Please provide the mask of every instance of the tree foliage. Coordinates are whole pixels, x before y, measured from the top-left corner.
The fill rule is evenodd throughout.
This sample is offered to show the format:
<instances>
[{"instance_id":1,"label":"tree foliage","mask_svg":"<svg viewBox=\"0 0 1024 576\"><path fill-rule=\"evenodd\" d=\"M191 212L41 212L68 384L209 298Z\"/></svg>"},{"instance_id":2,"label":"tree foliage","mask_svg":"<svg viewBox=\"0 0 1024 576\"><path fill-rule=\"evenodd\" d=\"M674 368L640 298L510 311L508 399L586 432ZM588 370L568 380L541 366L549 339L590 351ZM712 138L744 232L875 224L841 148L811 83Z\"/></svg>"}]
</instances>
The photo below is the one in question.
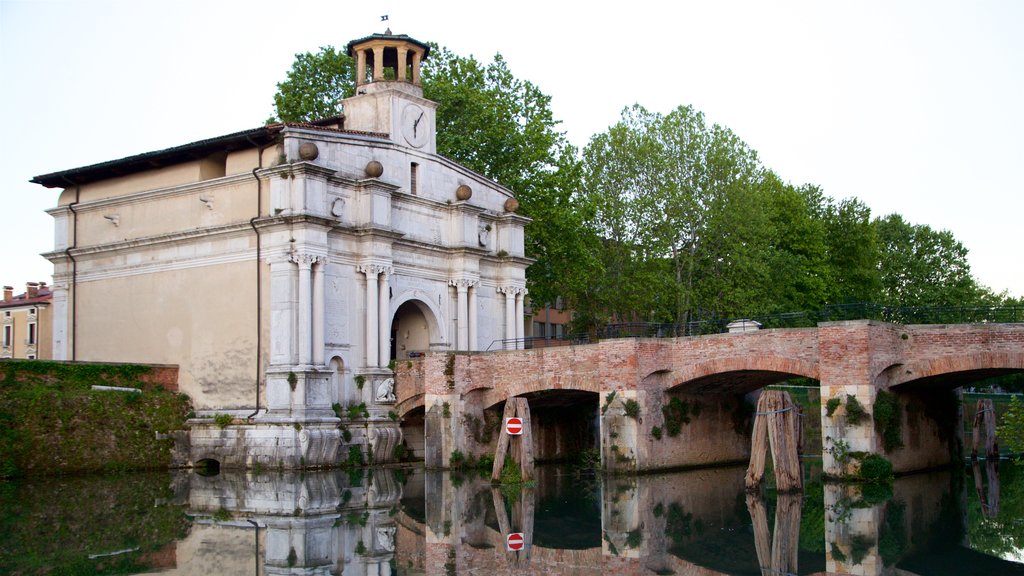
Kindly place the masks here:
<instances>
[{"instance_id":1,"label":"tree foliage","mask_svg":"<svg viewBox=\"0 0 1024 576\"><path fill-rule=\"evenodd\" d=\"M610 322L635 321L673 322L819 309L828 304L871 302L895 305L950 305L1014 303L1007 294L994 294L971 277L966 248L948 232L908 223L896 214L873 220L869 207L856 198L833 200L815 185L792 185L761 164L756 152L727 127L708 123L701 111L683 105L663 115L636 104L623 110L620 120L579 151L569 145L553 116L550 97L532 83L514 76L499 53L488 63L434 45L421 71L424 96L437 102L437 152L507 186L516 193L521 213L533 219L526 229L526 253L537 261L526 271L534 304L549 304L561 297L574 312L577 328L592 329ZM353 94L354 60L329 46L316 53L299 54L274 98L277 120L305 121L339 114L340 100Z\"/></svg>"},{"instance_id":2,"label":"tree foliage","mask_svg":"<svg viewBox=\"0 0 1024 576\"><path fill-rule=\"evenodd\" d=\"M330 46L324 46L315 54L308 52L295 55L295 60L285 80L277 84L278 91L274 96L275 115L268 121L296 122L311 121L336 116L341 113L341 99L353 96L355 86L355 61L344 52L340 52Z\"/></svg>"},{"instance_id":3,"label":"tree foliage","mask_svg":"<svg viewBox=\"0 0 1024 576\"><path fill-rule=\"evenodd\" d=\"M899 214L892 214L874 221L881 247L880 269L884 301L895 305L908 306L925 306L959 304L974 304L985 298L985 290L981 289L971 274L967 249L947 230L936 231L926 225L915 225L908 223Z\"/></svg>"}]
</instances>

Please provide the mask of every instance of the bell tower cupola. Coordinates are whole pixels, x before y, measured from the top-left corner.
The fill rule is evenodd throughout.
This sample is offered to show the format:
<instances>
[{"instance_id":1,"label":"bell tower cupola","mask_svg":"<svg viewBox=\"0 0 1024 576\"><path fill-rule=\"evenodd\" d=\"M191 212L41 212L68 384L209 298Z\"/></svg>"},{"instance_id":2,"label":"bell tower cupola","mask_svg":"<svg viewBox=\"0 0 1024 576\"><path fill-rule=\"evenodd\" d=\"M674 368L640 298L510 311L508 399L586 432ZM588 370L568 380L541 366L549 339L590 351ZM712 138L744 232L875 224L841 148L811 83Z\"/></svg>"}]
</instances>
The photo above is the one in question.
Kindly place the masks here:
<instances>
[{"instance_id":1,"label":"bell tower cupola","mask_svg":"<svg viewBox=\"0 0 1024 576\"><path fill-rule=\"evenodd\" d=\"M355 96L342 101L346 129L389 134L392 142L432 153L436 153L435 114L437 104L423 98L420 71L421 64L429 55L430 47L406 35L394 34L389 29L382 34L376 34L352 41L347 46L347 54L356 60L356 77Z\"/></svg>"}]
</instances>

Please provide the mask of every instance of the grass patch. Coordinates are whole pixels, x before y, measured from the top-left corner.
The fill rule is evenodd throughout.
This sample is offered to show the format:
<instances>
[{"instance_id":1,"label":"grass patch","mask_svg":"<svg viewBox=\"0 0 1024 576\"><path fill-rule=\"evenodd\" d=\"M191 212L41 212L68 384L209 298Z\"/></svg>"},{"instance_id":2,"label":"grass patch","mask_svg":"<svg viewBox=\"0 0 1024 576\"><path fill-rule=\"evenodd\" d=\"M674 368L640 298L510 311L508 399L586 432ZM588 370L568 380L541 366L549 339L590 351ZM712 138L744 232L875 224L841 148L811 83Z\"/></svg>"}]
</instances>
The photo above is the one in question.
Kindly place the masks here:
<instances>
[{"instance_id":1,"label":"grass patch","mask_svg":"<svg viewBox=\"0 0 1024 576\"><path fill-rule=\"evenodd\" d=\"M130 365L80 364L39 361L0 361L0 476L85 472L120 471L167 468L170 464L172 440L157 440L155 435L183 429L190 407L187 397L144 382L141 378L151 371L150 367ZM91 390L93 384L136 388L142 390L142 394Z\"/></svg>"}]
</instances>

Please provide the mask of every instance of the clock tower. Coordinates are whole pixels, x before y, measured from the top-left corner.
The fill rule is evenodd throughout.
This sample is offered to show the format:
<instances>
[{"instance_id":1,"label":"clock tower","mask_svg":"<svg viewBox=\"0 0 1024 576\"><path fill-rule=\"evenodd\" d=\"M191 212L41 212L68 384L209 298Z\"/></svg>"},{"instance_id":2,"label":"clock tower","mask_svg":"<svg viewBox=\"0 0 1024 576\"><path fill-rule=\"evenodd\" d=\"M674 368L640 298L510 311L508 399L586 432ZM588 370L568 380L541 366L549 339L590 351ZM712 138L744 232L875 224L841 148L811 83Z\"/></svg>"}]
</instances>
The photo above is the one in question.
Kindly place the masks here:
<instances>
[{"instance_id":1,"label":"clock tower","mask_svg":"<svg viewBox=\"0 0 1024 576\"><path fill-rule=\"evenodd\" d=\"M356 95L342 102L345 117L344 128L350 130L389 134L392 141L397 144L430 153L436 153L436 103L424 98L420 80L420 65L429 55L429 46L405 35L395 35L389 30L382 34L375 34L350 42L347 47L348 56L356 58Z\"/></svg>"}]
</instances>

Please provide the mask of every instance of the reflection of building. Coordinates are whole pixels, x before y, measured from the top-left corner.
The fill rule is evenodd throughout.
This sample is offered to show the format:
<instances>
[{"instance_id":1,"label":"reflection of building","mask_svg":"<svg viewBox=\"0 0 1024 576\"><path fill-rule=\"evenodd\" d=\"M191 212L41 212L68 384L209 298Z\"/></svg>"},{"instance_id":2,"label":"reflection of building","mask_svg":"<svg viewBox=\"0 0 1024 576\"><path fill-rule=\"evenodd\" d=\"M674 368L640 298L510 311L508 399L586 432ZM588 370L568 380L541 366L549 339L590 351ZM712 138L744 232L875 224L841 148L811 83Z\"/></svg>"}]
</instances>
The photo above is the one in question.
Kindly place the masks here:
<instances>
[{"instance_id":1,"label":"reflection of building","mask_svg":"<svg viewBox=\"0 0 1024 576\"><path fill-rule=\"evenodd\" d=\"M2 327L0 338L0 358L45 359L52 359L52 341L50 334L52 319L50 306L52 295L45 282L28 282L25 293L15 296L11 286L3 286L3 299L0 303L0 320Z\"/></svg>"},{"instance_id":2,"label":"reflection of building","mask_svg":"<svg viewBox=\"0 0 1024 576\"><path fill-rule=\"evenodd\" d=\"M395 401L388 391L389 363L423 350L479 350L496 340L522 338L525 290L524 217L515 214L518 204L509 190L436 154L435 103L423 98L418 71L430 48L414 39L388 32L353 41L348 48L360 66L357 95L344 101L345 116L314 123L275 124L127 158L35 177L34 182L63 189L57 207L49 211L56 221L56 246L47 256L55 265L53 345L55 358L179 364L181 390L192 398L202 417L230 411L241 418L267 408L245 428L192 434L192 456L238 463L328 464L337 461L339 432L332 405L368 405L375 458L388 458L398 429L387 416ZM247 455L203 454L204 448L227 444L246 446Z\"/></svg>"}]
</instances>

